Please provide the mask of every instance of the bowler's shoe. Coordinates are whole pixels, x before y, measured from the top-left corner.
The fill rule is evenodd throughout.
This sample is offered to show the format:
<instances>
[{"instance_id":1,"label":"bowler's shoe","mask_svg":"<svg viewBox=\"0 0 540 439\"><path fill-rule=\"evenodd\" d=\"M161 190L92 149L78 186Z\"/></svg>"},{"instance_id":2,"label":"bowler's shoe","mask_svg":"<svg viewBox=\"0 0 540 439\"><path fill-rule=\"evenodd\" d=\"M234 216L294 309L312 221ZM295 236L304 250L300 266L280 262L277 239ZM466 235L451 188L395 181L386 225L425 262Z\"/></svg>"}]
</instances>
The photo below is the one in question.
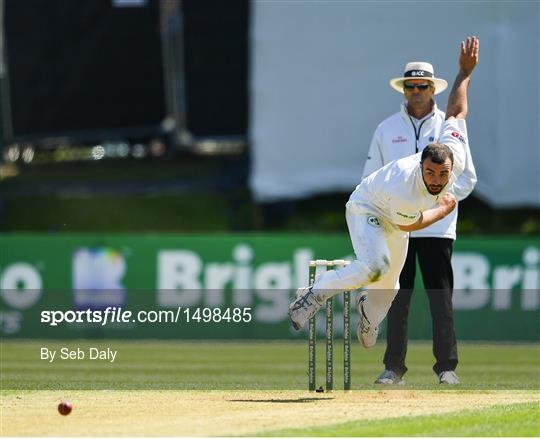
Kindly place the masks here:
<instances>
[{"instance_id":1,"label":"bowler's shoe","mask_svg":"<svg viewBox=\"0 0 540 439\"><path fill-rule=\"evenodd\" d=\"M289 314L292 324L295 330L300 330L310 318L314 316L321 307L323 303L318 301L316 295L312 290L310 286L305 288L299 288L296 293L296 300L290 305Z\"/></svg>"},{"instance_id":2,"label":"bowler's shoe","mask_svg":"<svg viewBox=\"0 0 540 439\"><path fill-rule=\"evenodd\" d=\"M367 292L357 294L357 306L360 318L357 328L357 337L362 346L366 348L370 348L375 345L378 337L379 328L371 324L368 319L365 313L363 308L363 304L367 299Z\"/></svg>"}]
</instances>

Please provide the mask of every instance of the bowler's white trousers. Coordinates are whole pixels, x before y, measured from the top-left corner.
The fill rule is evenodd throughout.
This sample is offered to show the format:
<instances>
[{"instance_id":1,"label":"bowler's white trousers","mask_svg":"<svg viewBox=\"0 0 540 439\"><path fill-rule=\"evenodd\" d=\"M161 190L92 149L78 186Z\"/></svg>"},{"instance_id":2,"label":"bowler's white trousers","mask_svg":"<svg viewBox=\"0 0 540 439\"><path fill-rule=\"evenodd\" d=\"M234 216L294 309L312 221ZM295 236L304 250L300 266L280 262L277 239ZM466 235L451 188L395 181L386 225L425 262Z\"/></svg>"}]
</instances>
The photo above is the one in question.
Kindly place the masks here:
<instances>
[{"instance_id":1,"label":"bowler's white trousers","mask_svg":"<svg viewBox=\"0 0 540 439\"><path fill-rule=\"evenodd\" d=\"M350 291L361 288L369 291L367 300L363 306L367 318L372 325L378 326L385 317L399 289L399 277L406 258L408 245L408 233L396 228L389 224L376 214L365 213L349 201L346 211L346 219L356 259L344 268L324 272L314 283L313 290L321 301L344 291Z\"/></svg>"}]
</instances>

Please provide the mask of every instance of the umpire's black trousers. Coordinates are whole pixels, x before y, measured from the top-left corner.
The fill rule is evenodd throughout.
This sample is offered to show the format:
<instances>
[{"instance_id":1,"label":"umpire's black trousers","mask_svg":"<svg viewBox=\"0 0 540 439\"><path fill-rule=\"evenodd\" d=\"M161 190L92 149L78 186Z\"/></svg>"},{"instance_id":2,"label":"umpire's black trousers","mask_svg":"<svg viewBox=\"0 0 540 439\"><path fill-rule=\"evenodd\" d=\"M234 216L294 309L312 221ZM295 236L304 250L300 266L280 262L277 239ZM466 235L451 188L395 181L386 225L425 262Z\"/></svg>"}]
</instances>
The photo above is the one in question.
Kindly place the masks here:
<instances>
[{"instance_id":1,"label":"umpire's black trousers","mask_svg":"<svg viewBox=\"0 0 540 439\"><path fill-rule=\"evenodd\" d=\"M407 324L409 308L416 274L416 259L417 255L429 302L432 318L433 338L433 351L436 361L433 370L438 374L443 371L454 370L458 364L457 345L454 329L452 300L453 284L453 273L451 263L453 240L444 238L410 238L406 260L400 276L400 289L392 304L387 317L387 346L384 358L385 367L402 376L407 370L405 360L407 349Z\"/></svg>"}]
</instances>

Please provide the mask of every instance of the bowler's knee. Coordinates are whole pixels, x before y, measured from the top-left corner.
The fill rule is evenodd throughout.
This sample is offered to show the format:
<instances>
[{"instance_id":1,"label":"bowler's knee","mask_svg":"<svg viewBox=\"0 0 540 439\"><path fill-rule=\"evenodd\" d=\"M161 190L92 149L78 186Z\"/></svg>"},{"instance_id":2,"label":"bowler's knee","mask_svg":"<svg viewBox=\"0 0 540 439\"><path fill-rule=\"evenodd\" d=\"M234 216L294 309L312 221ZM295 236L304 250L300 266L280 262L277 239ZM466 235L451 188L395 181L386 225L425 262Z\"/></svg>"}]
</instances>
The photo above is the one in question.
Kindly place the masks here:
<instances>
[{"instance_id":1,"label":"bowler's knee","mask_svg":"<svg viewBox=\"0 0 540 439\"><path fill-rule=\"evenodd\" d=\"M379 281L387 274L390 268L390 260L386 253L375 258L371 262L370 260L368 264L369 272L369 279L371 283Z\"/></svg>"},{"instance_id":2,"label":"bowler's knee","mask_svg":"<svg viewBox=\"0 0 540 439\"><path fill-rule=\"evenodd\" d=\"M350 274L349 279L352 284L354 284L354 288L359 288L371 283L373 283L381 279L389 270L389 258L386 256L382 256L374 260L370 261L355 260L351 262L348 270Z\"/></svg>"}]
</instances>

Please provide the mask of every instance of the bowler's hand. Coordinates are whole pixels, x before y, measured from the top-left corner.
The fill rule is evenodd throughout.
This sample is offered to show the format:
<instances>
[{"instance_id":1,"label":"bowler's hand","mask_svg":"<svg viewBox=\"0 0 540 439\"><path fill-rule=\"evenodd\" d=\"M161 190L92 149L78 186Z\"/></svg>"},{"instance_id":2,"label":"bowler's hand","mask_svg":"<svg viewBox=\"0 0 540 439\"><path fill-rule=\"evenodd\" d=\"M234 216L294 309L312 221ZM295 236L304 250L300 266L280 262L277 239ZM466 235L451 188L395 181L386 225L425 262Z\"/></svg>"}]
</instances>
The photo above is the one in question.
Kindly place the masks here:
<instances>
[{"instance_id":1,"label":"bowler's hand","mask_svg":"<svg viewBox=\"0 0 540 439\"><path fill-rule=\"evenodd\" d=\"M456 198L453 194L447 193L443 195L443 196L439 201L439 206L442 210L444 214L444 216L448 215L451 211L453 211L456 206L457 202Z\"/></svg>"},{"instance_id":2,"label":"bowler's hand","mask_svg":"<svg viewBox=\"0 0 540 439\"><path fill-rule=\"evenodd\" d=\"M479 54L479 40L476 36L472 36L461 42L461 47L459 59L459 67L462 72L467 75L467 76L471 74L475 67L478 62Z\"/></svg>"}]
</instances>

